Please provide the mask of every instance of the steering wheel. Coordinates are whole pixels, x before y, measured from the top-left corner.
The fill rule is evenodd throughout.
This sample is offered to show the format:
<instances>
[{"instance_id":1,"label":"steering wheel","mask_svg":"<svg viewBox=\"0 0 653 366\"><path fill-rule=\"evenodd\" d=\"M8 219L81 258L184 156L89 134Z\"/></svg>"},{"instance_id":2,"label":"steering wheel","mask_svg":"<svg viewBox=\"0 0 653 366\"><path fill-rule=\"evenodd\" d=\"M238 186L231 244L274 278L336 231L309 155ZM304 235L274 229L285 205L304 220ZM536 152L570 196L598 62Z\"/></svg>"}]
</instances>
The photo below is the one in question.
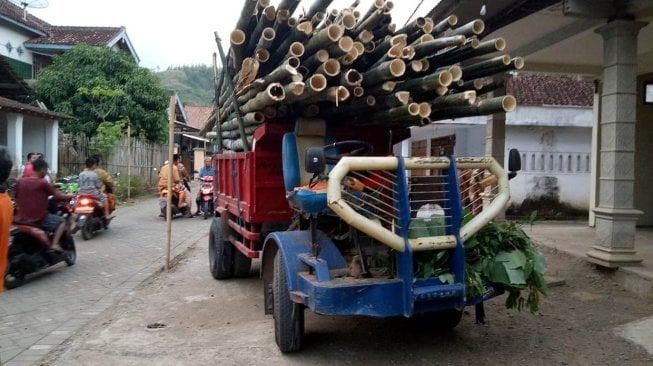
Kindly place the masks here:
<instances>
[{"instance_id":1,"label":"steering wheel","mask_svg":"<svg viewBox=\"0 0 653 366\"><path fill-rule=\"evenodd\" d=\"M364 156L369 154L373 152L373 146L369 143L365 141L359 140L344 140L333 143L324 146L323 148L325 152L325 158L326 163L331 164L336 164L342 157L349 156ZM326 154L328 150L336 150L339 151L345 150L337 155L330 155Z\"/></svg>"}]
</instances>

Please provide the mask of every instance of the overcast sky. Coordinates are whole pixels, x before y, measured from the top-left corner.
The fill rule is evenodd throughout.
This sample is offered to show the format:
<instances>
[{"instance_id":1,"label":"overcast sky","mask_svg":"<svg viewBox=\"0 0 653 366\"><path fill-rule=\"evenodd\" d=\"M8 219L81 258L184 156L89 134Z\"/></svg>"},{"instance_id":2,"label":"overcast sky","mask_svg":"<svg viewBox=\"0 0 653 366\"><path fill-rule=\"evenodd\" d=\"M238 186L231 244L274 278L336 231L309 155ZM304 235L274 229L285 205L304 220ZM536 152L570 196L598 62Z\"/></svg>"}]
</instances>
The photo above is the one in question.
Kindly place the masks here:
<instances>
[{"instance_id":1,"label":"overcast sky","mask_svg":"<svg viewBox=\"0 0 653 366\"><path fill-rule=\"evenodd\" d=\"M212 53L217 51L213 31L218 31L222 39L228 39L228 35L234 28L244 0L186 0L180 1L158 0L49 0L49 7L42 9L27 9L34 15L54 25L87 26L125 26L129 37L141 61L140 65L155 70L164 70L170 66L193 64L212 64ZM440 0L394 0L395 7L392 11L393 21L402 26L415 8L421 3L415 16L425 15ZM340 9L351 4L354 0L334 0L331 6ZM373 0L361 0L359 9L367 10ZM299 7L308 8L313 0L303 0ZM280 0L270 0L271 5L277 5Z\"/></svg>"}]
</instances>

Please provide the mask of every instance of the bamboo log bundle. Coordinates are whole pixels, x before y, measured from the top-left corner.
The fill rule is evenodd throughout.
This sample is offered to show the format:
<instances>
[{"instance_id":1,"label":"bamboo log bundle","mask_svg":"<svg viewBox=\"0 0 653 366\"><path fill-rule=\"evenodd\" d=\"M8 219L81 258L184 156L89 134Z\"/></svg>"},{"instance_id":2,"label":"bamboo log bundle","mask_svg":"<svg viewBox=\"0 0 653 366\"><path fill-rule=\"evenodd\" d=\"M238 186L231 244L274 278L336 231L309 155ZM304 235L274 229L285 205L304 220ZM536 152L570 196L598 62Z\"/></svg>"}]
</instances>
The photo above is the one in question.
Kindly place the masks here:
<instances>
[{"instance_id":1,"label":"bamboo log bundle","mask_svg":"<svg viewBox=\"0 0 653 366\"><path fill-rule=\"evenodd\" d=\"M306 6L301 6L301 0L280 0L276 8L267 0L245 0L235 29L229 36L230 50L222 61L223 71L215 83L216 107L214 128L222 149L247 152L257 127L267 122L291 123L300 116L322 118L329 123L351 121L353 127L372 125L392 128L424 125L441 119L509 111L514 109L514 99L510 96L482 99L481 95L501 87L501 77L489 83L484 78L523 68L523 59L506 55L490 58L486 55L505 50L505 39L498 38L481 42L477 37L485 31L485 24L480 18L459 26L457 16L452 14L440 19L416 16L400 28L396 26L391 15L394 3L388 0L374 0L368 9L359 9L360 0L352 0L349 6L339 9L331 8L332 0L314 0Z\"/></svg>"}]
</instances>

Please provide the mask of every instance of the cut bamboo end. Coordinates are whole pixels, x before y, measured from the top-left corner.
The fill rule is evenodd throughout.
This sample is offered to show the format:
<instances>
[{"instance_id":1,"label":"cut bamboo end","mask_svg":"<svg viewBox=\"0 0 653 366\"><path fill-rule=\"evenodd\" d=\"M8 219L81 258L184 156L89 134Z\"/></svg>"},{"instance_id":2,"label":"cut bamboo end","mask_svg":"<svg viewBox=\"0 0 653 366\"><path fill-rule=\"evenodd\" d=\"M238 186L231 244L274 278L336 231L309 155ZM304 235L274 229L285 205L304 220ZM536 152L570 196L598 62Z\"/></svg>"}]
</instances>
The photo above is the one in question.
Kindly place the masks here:
<instances>
[{"instance_id":1,"label":"cut bamboo end","mask_svg":"<svg viewBox=\"0 0 653 366\"><path fill-rule=\"evenodd\" d=\"M485 27L485 25L483 21L479 19L475 19L477 20L472 21L471 29L473 33L477 35L482 33L484 31Z\"/></svg>"},{"instance_id":2,"label":"cut bamboo end","mask_svg":"<svg viewBox=\"0 0 653 366\"><path fill-rule=\"evenodd\" d=\"M274 6L267 6L263 11L263 17L264 17L270 22L274 21L276 17L276 11Z\"/></svg>"},{"instance_id":3,"label":"cut bamboo end","mask_svg":"<svg viewBox=\"0 0 653 366\"><path fill-rule=\"evenodd\" d=\"M420 17L415 18L415 24L418 28L422 29L427 23L425 18L420 16Z\"/></svg>"},{"instance_id":4,"label":"cut bamboo end","mask_svg":"<svg viewBox=\"0 0 653 366\"><path fill-rule=\"evenodd\" d=\"M352 48L354 44L354 42L352 38L348 36L343 36L336 43L341 51L345 53L349 52Z\"/></svg>"},{"instance_id":5,"label":"cut bamboo end","mask_svg":"<svg viewBox=\"0 0 653 366\"><path fill-rule=\"evenodd\" d=\"M269 4L270 0L258 0L258 7L260 8L264 8L268 6L269 6Z\"/></svg>"},{"instance_id":6,"label":"cut bamboo end","mask_svg":"<svg viewBox=\"0 0 653 366\"><path fill-rule=\"evenodd\" d=\"M362 43L366 43L371 42L374 38L374 33L368 30L363 30L357 37L357 39L361 41Z\"/></svg>"},{"instance_id":7,"label":"cut bamboo end","mask_svg":"<svg viewBox=\"0 0 653 366\"><path fill-rule=\"evenodd\" d=\"M504 50L506 46L506 42L504 38L500 37L494 40L495 49L498 51L502 51Z\"/></svg>"},{"instance_id":8,"label":"cut bamboo end","mask_svg":"<svg viewBox=\"0 0 653 366\"><path fill-rule=\"evenodd\" d=\"M393 36L390 40L390 44L393 46L397 45L401 45L402 48L407 45L407 35L405 34L400 34Z\"/></svg>"},{"instance_id":9,"label":"cut bamboo end","mask_svg":"<svg viewBox=\"0 0 653 366\"><path fill-rule=\"evenodd\" d=\"M410 99L410 92L406 91L401 91L394 93L394 95L398 101L405 105L408 104L408 103Z\"/></svg>"},{"instance_id":10,"label":"cut bamboo end","mask_svg":"<svg viewBox=\"0 0 653 366\"><path fill-rule=\"evenodd\" d=\"M374 42L369 42L364 44L364 53L370 53L374 51L376 46Z\"/></svg>"},{"instance_id":11,"label":"cut bamboo end","mask_svg":"<svg viewBox=\"0 0 653 366\"><path fill-rule=\"evenodd\" d=\"M329 59L326 61L319 67L318 68L315 73L317 74L318 73L323 74L329 77L333 77L337 75L340 71L340 63L335 59Z\"/></svg>"},{"instance_id":12,"label":"cut bamboo end","mask_svg":"<svg viewBox=\"0 0 653 366\"><path fill-rule=\"evenodd\" d=\"M353 88L353 95L356 97L362 97L364 94L364 88L360 86L357 86Z\"/></svg>"},{"instance_id":13,"label":"cut bamboo end","mask_svg":"<svg viewBox=\"0 0 653 366\"><path fill-rule=\"evenodd\" d=\"M364 53L366 51L365 44L362 43L358 41L354 42L353 43L352 48L356 49L358 55L360 55ZM373 45L373 42L369 42L372 43Z\"/></svg>"},{"instance_id":14,"label":"cut bamboo end","mask_svg":"<svg viewBox=\"0 0 653 366\"><path fill-rule=\"evenodd\" d=\"M261 37L266 41L273 41L276 35L276 33L274 29L270 27L266 27L263 31Z\"/></svg>"},{"instance_id":15,"label":"cut bamboo end","mask_svg":"<svg viewBox=\"0 0 653 366\"><path fill-rule=\"evenodd\" d=\"M419 115L420 111L420 105L417 103L409 103L407 107L407 109L408 113L412 116L415 116Z\"/></svg>"},{"instance_id":16,"label":"cut bamboo end","mask_svg":"<svg viewBox=\"0 0 653 366\"><path fill-rule=\"evenodd\" d=\"M447 71L443 71L439 73L438 77L438 81L440 86L449 86L452 82L453 78L451 72Z\"/></svg>"},{"instance_id":17,"label":"cut bamboo end","mask_svg":"<svg viewBox=\"0 0 653 366\"><path fill-rule=\"evenodd\" d=\"M410 46L407 46L402 49L401 57L402 59L411 60L415 55L415 51L414 47Z\"/></svg>"},{"instance_id":18,"label":"cut bamboo end","mask_svg":"<svg viewBox=\"0 0 653 366\"><path fill-rule=\"evenodd\" d=\"M310 73L310 70L304 66L302 65L300 65L297 69L297 70L301 75L305 80L309 75Z\"/></svg>"},{"instance_id":19,"label":"cut bamboo end","mask_svg":"<svg viewBox=\"0 0 653 366\"><path fill-rule=\"evenodd\" d=\"M252 123L262 123L265 119L265 117L263 113L259 111L255 112L249 113L245 116L250 116L247 118L250 118Z\"/></svg>"},{"instance_id":20,"label":"cut bamboo end","mask_svg":"<svg viewBox=\"0 0 653 366\"><path fill-rule=\"evenodd\" d=\"M417 44L434 40L434 36L429 33L425 33L427 34L424 34L418 38Z\"/></svg>"},{"instance_id":21,"label":"cut bamboo end","mask_svg":"<svg viewBox=\"0 0 653 366\"><path fill-rule=\"evenodd\" d=\"M287 95L297 96L301 95L304 91L306 85L302 82L293 82L283 87Z\"/></svg>"},{"instance_id":22,"label":"cut bamboo end","mask_svg":"<svg viewBox=\"0 0 653 366\"><path fill-rule=\"evenodd\" d=\"M510 56L507 53L506 55L500 56L501 63L502 63L507 66L508 65L510 64L511 60ZM523 58L522 60L522 68L523 66ZM517 58L515 58L516 63L517 62Z\"/></svg>"},{"instance_id":23,"label":"cut bamboo end","mask_svg":"<svg viewBox=\"0 0 653 366\"><path fill-rule=\"evenodd\" d=\"M507 95L503 97L502 102L502 107L505 112L510 112L514 111L517 105L517 103L515 97L511 95Z\"/></svg>"},{"instance_id":24,"label":"cut bamboo end","mask_svg":"<svg viewBox=\"0 0 653 366\"><path fill-rule=\"evenodd\" d=\"M406 70L406 66L404 61L399 59L395 59L390 62L389 70L393 77L398 77L402 76L405 72Z\"/></svg>"},{"instance_id":25,"label":"cut bamboo end","mask_svg":"<svg viewBox=\"0 0 653 366\"><path fill-rule=\"evenodd\" d=\"M451 15L446 19L450 27L451 27L455 26L458 22L458 19L456 15Z\"/></svg>"},{"instance_id":26,"label":"cut bamboo end","mask_svg":"<svg viewBox=\"0 0 653 366\"><path fill-rule=\"evenodd\" d=\"M255 51L255 56L256 60L260 62L260 63L264 63L269 60L270 56L270 52L266 49L262 48L260 48Z\"/></svg>"},{"instance_id":27,"label":"cut bamboo end","mask_svg":"<svg viewBox=\"0 0 653 366\"><path fill-rule=\"evenodd\" d=\"M307 80L307 84L310 89L314 92L319 92L325 89L327 84L327 80L325 76L321 74L314 74Z\"/></svg>"},{"instance_id":28,"label":"cut bamboo end","mask_svg":"<svg viewBox=\"0 0 653 366\"><path fill-rule=\"evenodd\" d=\"M240 29L236 29L230 33L230 43L235 46L238 46L244 44L246 37L245 33L241 30Z\"/></svg>"},{"instance_id":29,"label":"cut bamboo end","mask_svg":"<svg viewBox=\"0 0 653 366\"><path fill-rule=\"evenodd\" d=\"M448 87L444 86L440 86L435 89L437 96L441 96L447 93L448 89Z\"/></svg>"},{"instance_id":30,"label":"cut bamboo end","mask_svg":"<svg viewBox=\"0 0 653 366\"><path fill-rule=\"evenodd\" d=\"M281 9L277 11L276 18L277 22L281 23L285 23L289 19L290 15L289 11L286 9Z\"/></svg>"},{"instance_id":31,"label":"cut bamboo end","mask_svg":"<svg viewBox=\"0 0 653 366\"><path fill-rule=\"evenodd\" d=\"M418 73L422 71L423 70L423 66L421 60L414 60L409 63L410 70L415 73Z\"/></svg>"},{"instance_id":32,"label":"cut bamboo end","mask_svg":"<svg viewBox=\"0 0 653 366\"><path fill-rule=\"evenodd\" d=\"M475 37L471 37L470 39L469 37L465 43L465 44L469 44L471 47L475 49L479 47L480 43L480 41Z\"/></svg>"},{"instance_id":33,"label":"cut bamboo end","mask_svg":"<svg viewBox=\"0 0 653 366\"><path fill-rule=\"evenodd\" d=\"M293 57L299 58L303 56L305 51L304 45L300 42L294 42L290 45L289 50L289 54Z\"/></svg>"},{"instance_id":34,"label":"cut bamboo end","mask_svg":"<svg viewBox=\"0 0 653 366\"><path fill-rule=\"evenodd\" d=\"M342 79L344 84L352 86L357 85L359 85L362 81L363 77L361 73L354 69L349 69L344 72L343 77Z\"/></svg>"},{"instance_id":35,"label":"cut bamboo end","mask_svg":"<svg viewBox=\"0 0 653 366\"><path fill-rule=\"evenodd\" d=\"M327 35L329 39L331 42L335 42L339 40L344 34L345 30L343 26L336 24L332 24L327 27Z\"/></svg>"},{"instance_id":36,"label":"cut bamboo end","mask_svg":"<svg viewBox=\"0 0 653 366\"><path fill-rule=\"evenodd\" d=\"M269 97L276 101L280 101L284 99L285 97L285 93L284 89L281 84L277 83L271 83L266 89L266 93L267 93Z\"/></svg>"},{"instance_id":37,"label":"cut bamboo end","mask_svg":"<svg viewBox=\"0 0 653 366\"><path fill-rule=\"evenodd\" d=\"M376 98L374 96L368 95L365 100L367 105L370 106L374 106L376 103Z\"/></svg>"},{"instance_id":38,"label":"cut bamboo end","mask_svg":"<svg viewBox=\"0 0 653 366\"><path fill-rule=\"evenodd\" d=\"M420 60L421 64L422 62L422 69L424 70L428 70L430 67L430 61L429 63L428 59L425 58Z\"/></svg>"},{"instance_id":39,"label":"cut bamboo end","mask_svg":"<svg viewBox=\"0 0 653 366\"><path fill-rule=\"evenodd\" d=\"M386 56L387 58L396 59L401 57L403 52L404 46L400 44L398 44L393 46L387 51Z\"/></svg>"},{"instance_id":40,"label":"cut bamboo end","mask_svg":"<svg viewBox=\"0 0 653 366\"><path fill-rule=\"evenodd\" d=\"M457 65L452 65L454 66L449 67L447 71L451 74L452 78L452 82L458 82L462 77L462 69L461 67Z\"/></svg>"},{"instance_id":41,"label":"cut bamboo end","mask_svg":"<svg viewBox=\"0 0 653 366\"><path fill-rule=\"evenodd\" d=\"M288 26L293 27L295 27L297 24L297 19L293 17L289 17L287 22Z\"/></svg>"},{"instance_id":42,"label":"cut bamboo end","mask_svg":"<svg viewBox=\"0 0 653 366\"><path fill-rule=\"evenodd\" d=\"M287 70L290 75L295 75L298 73L296 69L300 66L300 62L299 58L295 57L290 57L285 60Z\"/></svg>"},{"instance_id":43,"label":"cut bamboo end","mask_svg":"<svg viewBox=\"0 0 653 366\"><path fill-rule=\"evenodd\" d=\"M352 14L354 13L349 12L349 13L343 15L342 20L341 18L341 23L344 27L347 30L353 30L356 24L356 17Z\"/></svg>"},{"instance_id":44,"label":"cut bamboo end","mask_svg":"<svg viewBox=\"0 0 653 366\"><path fill-rule=\"evenodd\" d=\"M418 115L423 118L428 117L431 113L431 106L429 103L423 102L421 103L419 103L419 108Z\"/></svg>"},{"instance_id":45,"label":"cut bamboo end","mask_svg":"<svg viewBox=\"0 0 653 366\"><path fill-rule=\"evenodd\" d=\"M390 33L394 33L396 31L396 27L397 27L395 23L392 23L388 25L388 32Z\"/></svg>"},{"instance_id":46,"label":"cut bamboo end","mask_svg":"<svg viewBox=\"0 0 653 366\"><path fill-rule=\"evenodd\" d=\"M333 88L335 88L334 95L336 103L337 102L341 102L346 100L350 97L350 93L348 89L343 86L338 86Z\"/></svg>"},{"instance_id":47,"label":"cut bamboo end","mask_svg":"<svg viewBox=\"0 0 653 366\"><path fill-rule=\"evenodd\" d=\"M297 25L296 28L307 35L310 35L313 31L313 27L310 21L304 21L306 22L302 22Z\"/></svg>"},{"instance_id":48,"label":"cut bamboo end","mask_svg":"<svg viewBox=\"0 0 653 366\"><path fill-rule=\"evenodd\" d=\"M522 69L524 66L524 59L521 57L516 57L511 60L511 62L516 70L517 69Z\"/></svg>"},{"instance_id":49,"label":"cut bamboo end","mask_svg":"<svg viewBox=\"0 0 653 366\"><path fill-rule=\"evenodd\" d=\"M432 32L433 30L434 25L431 18L427 18L431 20L431 22L429 22L427 21L425 25L422 28L423 32L427 33L427 34Z\"/></svg>"},{"instance_id":50,"label":"cut bamboo end","mask_svg":"<svg viewBox=\"0 0 653 366\"><path fill-rule=\"evenodd\" d=\"M394 7L394 2L390 0L387 0L384 4L383 8L386 13L390 12Z\"/></svg>"},{"instance_id":51,"label":"cut bamboo end","mask_svg":"<svg viewBox=\"0 0 653 366\"><path fill-rule=\"evenodd\" d=\"M470 90L462 93L463 94L463 98L467 100L469 103L471 105L475 103L476 99L477 96L475 91L474 90Z\"/></svg>"},{"instance_id":52,"label":"cut bamboo end","mask_svg":"<svg viewBox=\"0 0 653 366\"><path fill-rule=\"evenodd\" d=\"M316 59L321 63L322 63L326 62L329 58L329 54L327 50L323 49L319 49L315 54Z\"/></svg>"}]
</instances>

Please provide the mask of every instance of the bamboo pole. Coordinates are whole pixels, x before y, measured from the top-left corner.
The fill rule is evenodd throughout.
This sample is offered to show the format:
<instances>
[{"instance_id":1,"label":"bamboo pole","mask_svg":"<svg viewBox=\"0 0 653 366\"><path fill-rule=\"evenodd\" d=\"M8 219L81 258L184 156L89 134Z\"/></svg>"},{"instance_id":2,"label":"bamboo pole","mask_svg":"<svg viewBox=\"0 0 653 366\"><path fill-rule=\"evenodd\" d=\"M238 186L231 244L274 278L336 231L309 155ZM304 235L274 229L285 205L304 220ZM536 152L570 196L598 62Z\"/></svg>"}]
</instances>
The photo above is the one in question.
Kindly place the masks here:
<instances>
[{"instance_id":1,"label":"bamboo pole","mask_svg":"<svg viewBox=\"0 0 653 366\"><path fill-rule=\"evenodd\" d=\"M131 188L131 122L129 118L127 118L127 174L127 200L130 201L131 199L131 194L130 196Z\"/></svg>"},{"instance_id":2,"label":"bamboo pole","mask_svg":"<svg viewBox=\"0 0 653 366\"><path fill-rule=\"evenodd\" d=\"M172 209L172 197L173 171L174 140L174 127L176 103L176 92L173 91L170 97L169 104L169 120L168 151L168 184L167 188L168 192L166 199L166 238L165 261L164 270L168 273L170 261L171 239ZM224 64L223 67L227 67Z\"/></svg>"}]
</instances>

